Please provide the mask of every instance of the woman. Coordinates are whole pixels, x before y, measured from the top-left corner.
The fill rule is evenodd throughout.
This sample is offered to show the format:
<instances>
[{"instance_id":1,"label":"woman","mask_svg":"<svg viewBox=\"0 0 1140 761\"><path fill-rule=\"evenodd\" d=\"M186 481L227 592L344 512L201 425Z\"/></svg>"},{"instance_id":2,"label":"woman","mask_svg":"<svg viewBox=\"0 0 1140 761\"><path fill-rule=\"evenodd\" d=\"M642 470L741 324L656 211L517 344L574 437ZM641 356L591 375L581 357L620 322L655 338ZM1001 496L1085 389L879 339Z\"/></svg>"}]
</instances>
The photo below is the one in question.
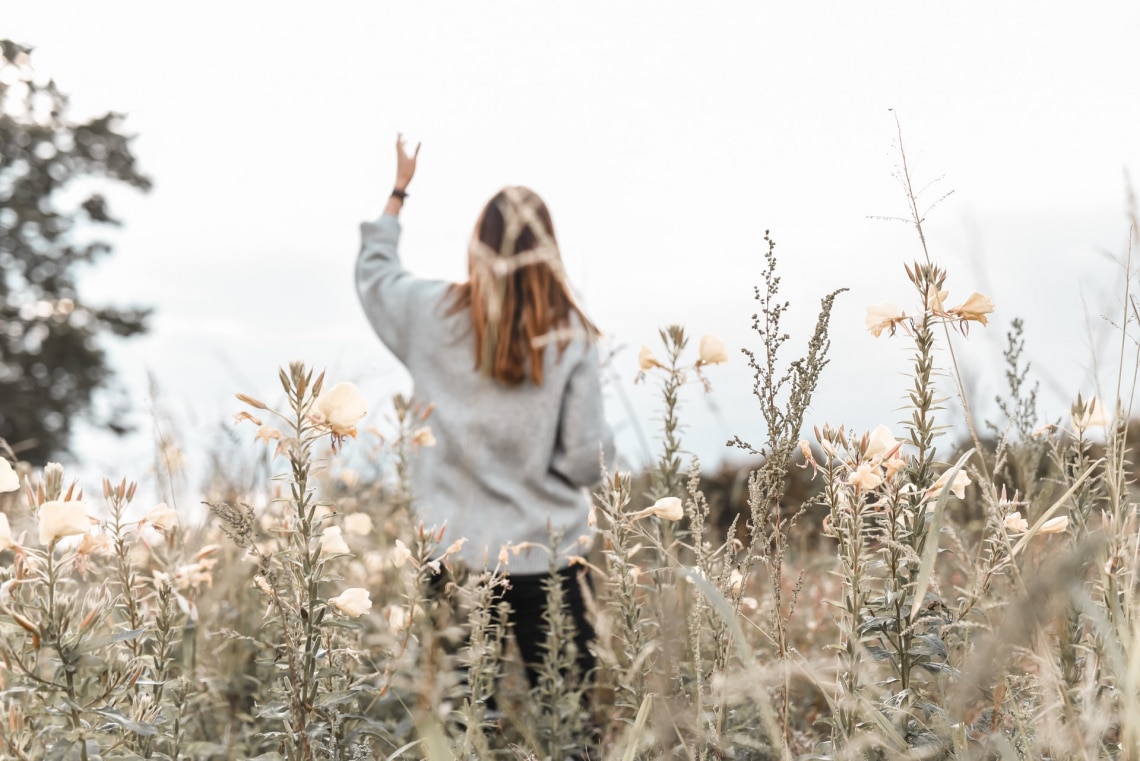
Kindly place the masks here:
<instances>
[{"instance_id":1,"label":"woman","mask_svg":"<svg viewBox=\"0 0 1140 761\"><path fill-rule=\"evenodd\" d=\"M435 446L420 449L411 474L416 511L426 525L446 526L442 547L465 538L459 556L470 569L495 567L504 547L525 548L509 554L510 589L505 595L513 610L511 622L533 686L542 656L542 582L549 578L551 530L563 537L555 559L578 634L579 664L587 669L593 662L585 646L593 634L585 614L578 568L570 569L569 556L583 554L582 537L590 538L588 488L600 480L600 457L612 457L612 435L604 419L595 328L575 303L564 274L549 213L538 195L523 187L504 188L489 201L478 219L469 250L469 279L459 284L419 279L405 271L398 256L399 216L416 168L419 146L410 157L398 136L396 184L379 221L362 224L362 246L355 272L361 304L376 333L413 376L415 399L435 405L431 420Z\"/></svg>"}]
</instances>

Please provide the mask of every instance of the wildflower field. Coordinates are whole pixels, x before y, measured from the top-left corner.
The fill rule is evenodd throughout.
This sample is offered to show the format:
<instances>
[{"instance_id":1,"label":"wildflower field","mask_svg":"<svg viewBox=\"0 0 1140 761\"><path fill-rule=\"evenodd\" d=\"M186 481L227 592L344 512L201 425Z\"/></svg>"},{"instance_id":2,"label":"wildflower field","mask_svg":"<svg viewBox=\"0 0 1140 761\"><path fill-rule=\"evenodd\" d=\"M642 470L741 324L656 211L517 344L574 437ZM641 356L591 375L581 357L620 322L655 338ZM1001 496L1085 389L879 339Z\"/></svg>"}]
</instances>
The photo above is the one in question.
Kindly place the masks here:
<instances>
[{"instance_id":1,"label":"wildflower field","mask_svg":"<svg viewBox=\"0 0 1140 761\"><path fill-rule=\"evenodd\" d=\"M367 410L356 390L298 362L279 371L285 402L278 410L239 392L234 423L276 475L269 480L232 472L209 486L207 519L184 506L139 504L130 480L77 483L58 464L34 469L5 449L0 472L0 759L781 759L1140 759L1140 522L1133 477L1136 308L1131 249L1124 256L1115 387L1085 390L1064 419L1042 419L1017 320L1008 335L1002 417L986 426L965 406L970 435L960 442L943 433L949 407L966 404L952 346L987 327L994 303L928 257L921 213L906 177L916 243L916 259L896 271L914 286L910 304L870 306L866 328L879 341L905 342L913 356L902 419L865 432L806 418L814 389L828 365L828 325L836 292L823 297L812 337L799 354L786 344L788 306L779 293L774 243L767 242L755 320L758 350L746 352L766 426L763 440L733 442L755 455L756 466L740 481L739 498L711 493L717 484L685 451L681 390L706 381L729 353L711 335L695 341L674 325L640 353L641 380L661 389L657 463L642 474L602 470L593 498L594 537L583 537L573 563L589 567L597 670L578 674L573 633L556 583L548 589L548 642L537 685L530 688L512 647L497 589L508 583L512 558L546 548L505 545L486 573L456 567L437 527L419 523L408 470L419 449L432 445L430 400L395 399L382 428L357 429ZM360 476L341 461L347 449L368 457L374 471Z\"/></svg>"}]
</instances>

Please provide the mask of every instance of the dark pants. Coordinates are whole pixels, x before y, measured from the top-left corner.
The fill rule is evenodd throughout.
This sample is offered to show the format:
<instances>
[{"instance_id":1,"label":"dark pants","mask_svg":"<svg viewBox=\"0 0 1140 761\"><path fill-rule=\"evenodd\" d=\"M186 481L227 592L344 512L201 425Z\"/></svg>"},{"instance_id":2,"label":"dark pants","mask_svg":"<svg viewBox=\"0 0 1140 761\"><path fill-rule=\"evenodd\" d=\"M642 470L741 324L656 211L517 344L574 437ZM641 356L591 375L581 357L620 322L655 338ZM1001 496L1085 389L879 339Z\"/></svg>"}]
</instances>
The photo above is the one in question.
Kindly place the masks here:
<instances>
[{"instance_id":1,"label":"dark pants","mask_svg":"<svg viewBox=\"0 0 1140 761\"><path fill-rule=\"evenodd\" d=\"M537 574L508 574L509 588L499 591L494 602L505 601L511 606L508 621L520 651L530 687L536 687L547 641L547 627L543 617L546 605L546 595L544 584L550 577L549 573ZM566 567L558 572L563 592L564 610L574 625L574 641L577 652L576 661L580 678L585 679L595 666L595 660L587 646L595 637L594 629L587 619L582 584L591 585L585 568ZM441 602L447 598L445 591L451 583L459 582L447 570L434 578L429 588L429 594Z\"/></svg>"},{"instance_id":2,"label":"dark pants","mask_svg":"<svg viewBox=\"0 0 1140 761\"><path fill-rule=\"evenodd\" d=\"M547 627L543 617L547 600L544 585L550 574L519 575L509 574L508 579L510 586L501 596L511 607L509 619L525 666L529 684L533 687L537 685L540 667L544 658L547 639ZM564 610L574 625L574 641L577 652L576 660L580 678L585 679L595 666L595 660L587 646L595 637L594 629L587 619L582 585L590 583L586 570L582 568L568 567L558 572L563 592Z\"/></svg>"}]
</instances>

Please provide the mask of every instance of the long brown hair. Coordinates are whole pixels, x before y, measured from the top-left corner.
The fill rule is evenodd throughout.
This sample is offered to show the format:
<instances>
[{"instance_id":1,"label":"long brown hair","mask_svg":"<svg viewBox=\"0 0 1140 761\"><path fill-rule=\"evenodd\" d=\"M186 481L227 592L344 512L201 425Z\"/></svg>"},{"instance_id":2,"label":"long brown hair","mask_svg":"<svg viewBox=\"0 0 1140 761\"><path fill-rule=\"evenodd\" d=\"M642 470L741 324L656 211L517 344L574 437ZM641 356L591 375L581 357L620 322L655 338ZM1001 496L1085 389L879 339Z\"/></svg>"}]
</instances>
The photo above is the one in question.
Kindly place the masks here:
<instances>
[{"instance_id":1,"label":"long brown hair","mask_svg":"<svg viewBox=\"0 0 1140 761\"><path fill-rule=\"evenodd\" d=\"M526 187L507 187L490 199L480 216L469 249L469 281L451 286L449 315L469 309L474 333L475 367L507 385L518 385L528 376L537 386L543 383L543 357L546 344L557 342L560 357L578 329L591 339L599 333L577 305L566 280L550 214L541 197ZM571 315L577 315L579 326L571 325Z\"/></svg>"}]
</instances>

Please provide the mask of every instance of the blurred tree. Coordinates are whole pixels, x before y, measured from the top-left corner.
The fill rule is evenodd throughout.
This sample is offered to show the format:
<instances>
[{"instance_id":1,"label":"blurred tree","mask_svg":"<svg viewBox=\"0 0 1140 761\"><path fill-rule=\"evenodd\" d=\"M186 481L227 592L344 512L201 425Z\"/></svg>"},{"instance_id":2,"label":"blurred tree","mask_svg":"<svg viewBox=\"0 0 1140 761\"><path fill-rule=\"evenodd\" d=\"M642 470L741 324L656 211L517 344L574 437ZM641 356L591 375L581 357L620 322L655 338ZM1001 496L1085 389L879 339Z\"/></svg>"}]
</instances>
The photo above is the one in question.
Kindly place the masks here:
<instances>
[{"instance_id":1,"label":"blurred tree","mask_svg":"<svg viewBox=\"0 0 1140 761\"><path fill-rule=\"evenodd\" d=\"M111 251L106 243L77 235L90 223L117 224L97 188L118 182L146 191L152 182L137 170L129 138L119 132L121 117L113 112L81 123L67 118L68 101L52 80L36 75L31 66L31 48L0 39L0 438L5 438L22 458L38 464L67 450L74 421L81 415L120 434L128 430L118 421L124 406L95 413L95 392L112 386L113 372L98 339L107 333L125 337L145 332L149 310L91 306L80 299L76 284L76 269Z\"/></svg>"}]
</instances>

